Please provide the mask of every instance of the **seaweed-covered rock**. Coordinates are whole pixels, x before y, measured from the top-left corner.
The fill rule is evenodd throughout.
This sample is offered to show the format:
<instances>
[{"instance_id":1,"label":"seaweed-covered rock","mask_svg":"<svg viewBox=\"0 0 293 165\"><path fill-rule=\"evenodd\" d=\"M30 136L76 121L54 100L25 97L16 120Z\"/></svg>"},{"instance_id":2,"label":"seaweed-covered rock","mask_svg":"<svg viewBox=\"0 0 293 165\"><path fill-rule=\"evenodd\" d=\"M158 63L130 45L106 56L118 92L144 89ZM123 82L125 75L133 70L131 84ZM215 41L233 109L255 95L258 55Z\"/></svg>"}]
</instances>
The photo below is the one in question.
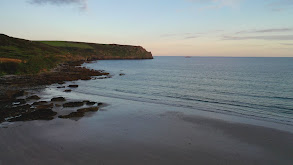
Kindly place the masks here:
<instances>
[{"instance_id":1,"label":"seaweed-covered rock","mask_svg":"<svg viewBox=\"0 0 293 165\"><path fill-rule=\"evenodd\" d=\"M56 98L52 98L51 101L58 102L62 102L67 100L63 97L54 97Z\"/></svg>"},{"instance_id":2,"label":"seaweed-covered rock","mask_svg":"<svg viewBox=\"0 0 293 165\"><path fill-rule=\"evenodd\" d=\"M72 91L73 90L68 89L63 91L66 92L68 93Z\"/></svg>"},{"instance_id":3,"label":"seaweed-covered rock","mask_svg":"<svg viewBox=\"0 0 293 165\"><path fill-rule=\"evenodd\" d=\"M78 85L70 85L67 87L72 88L78 88Z\"/></svg>"},{"instance_id":4,"label":"seaweed-covered rock","mask_svg":"<svg viewBox=\"0 0 293 165\"><path fill-rule=\"evenodd\" d=\"M84 112L82 113L91 112L95 112L99 110L99 107L88 107L90 108L86 108L78 109L77 112Z\"/></svg>"},{"instance_id":5,"label":"seaweed-covered rock","mask_svg":"<svg viewBox=\"0 0 293 165\"><path fill-rule=\"evenodd\" d=\"M25 95L25 91L23 90L19 90L21 91L16 91L13 95L13 97L17 97L24 96Z\"/></svg>"},{"instance_id":6,"label":"seaweed-covered rock","mask_svg":"<svg viewBox=\"0 0 293 165\"><path fill-rule=\"evenodd\" d=\"M11 107L7 106L5 109L5 107L0 109L0 118L4 119L7 118L12 118L18 116L19 116L25 113L29 113L33 111L35 109L31 108L31 105L27 104L25 105L23 105L15 107Z\"/></svg>"},{"instance_id":7,"label":"seaweed-covered rock","mask_svg":"<svg viewBox=\"0 0 293 165\"><path fill-rule=\"evenodd\" d=\"M48 102L46 101L37 101L39 102L34 102L32 105L34 106L48 104Z\"/></svg>"},{"instance_id":8,"label":"seaweed-covered rock","mask_svg":"<svg viewBox=\"0 0 293 165\"><path fill-rule=\"evenodd\" d=\"M57 116L60 118L66 119L71 118L79 118L84 116L84 113L82 112L73 112L67 115L63 115Z\"/></svg>"},{"instance_id":9,"label":"seaweed-covered rock","mask_svg":"<svg viewBox=\"0 0 293 165\"><path fill-rule=\"evenodd\" d=\"M80 107L84 105L84 102L70 102L63 104L63 107Z\"/></svg>"},{"instance_id":10,"label":"seaweed-covered rock","mask_svg":"<svg viewBox=\"0 0 293 165\"><path fill-rule=\"evenodd\" d=\"M25 99L28 100L39 100L40 98L40 97L36 95L31 95L33 96L29 96L29 97Z\"/></svg>"},{"instance_id":11,"label":"seaweed-covered rock","mask_svg":"<svg viewBox=\"0 0 293 165\"><path fill-rule=\"evenodd\" d=\"M23 121L40 120L50 120L54 119L54 117L57 113L50 109L38 109L29 113L25 113L18 117L13 118L9 120L10 122L15 121Z\"/></svg>"},{"instance_id":12,"label":"seaweed-covered rock","mask_svg":"<svg viewBox=\"0 0 293 165\"><path fill-rule=\"evenodd\" d=\"M86 101L88 100L84 101L83 102L87 105L94 105L98 102Z\"/></svg>"},{"instance_id":13,"label":"seaweed-covered rock","mask_svg":"<svg viewBox=\"0 0 293 165\"><path fill-rule=\"evenodd\" d=\"M54 104L52 103L50 104L40 105L36 106L36 109L49 109L53 108Z\"/></svg>"},{"instance_id":14,"label":"seaweed-covered rock","mask_svg":"<svg viewBox=\"0 0 293 165\"><path fill-rule=\"evenodd\" d=\"M94 112L98 111L99 107L88 107L90 108L85 108L79 109L75 112L71 112L70 114L66 115L61 115L57 117L62 118L66 118L64 119L73 118L79 118L84 116L86 114L84 113L90 112Z\"/></svg>"},{"instance_id":15,"label":"seaweed-covered rock","mask_svg":"<svg viewBox=\"0 0 293 165\"><path fill-rule=\"evenodd\" d=\"M13 101L14 106L15 105L24 104L26 103L26 100L24 99L17 99Z\"/></svg>"}]
</instances>

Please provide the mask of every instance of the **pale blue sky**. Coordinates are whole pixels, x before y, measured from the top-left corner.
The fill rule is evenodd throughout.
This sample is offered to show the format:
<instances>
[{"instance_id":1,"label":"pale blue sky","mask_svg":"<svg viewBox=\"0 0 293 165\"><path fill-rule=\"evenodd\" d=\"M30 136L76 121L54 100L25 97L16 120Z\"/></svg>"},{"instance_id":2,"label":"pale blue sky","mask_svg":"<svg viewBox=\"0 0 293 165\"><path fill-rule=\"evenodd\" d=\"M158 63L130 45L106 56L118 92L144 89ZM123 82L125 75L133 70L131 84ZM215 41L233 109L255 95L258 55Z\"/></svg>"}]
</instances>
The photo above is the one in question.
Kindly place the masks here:
<instances>
[{"instance_id":1,"label":"pale blue sky","mask_svg":"<svg viewBox=\"0 0 293 165\"><path fill-rule=\"evenodd\" d=\"M140 45L153 52L154 55L176 55L215 56L293 56L293 0L0 0L0 32L11 36L34 40L59 40L80 41L100 43L110 43Z\"/></svg>"}]
</instances>

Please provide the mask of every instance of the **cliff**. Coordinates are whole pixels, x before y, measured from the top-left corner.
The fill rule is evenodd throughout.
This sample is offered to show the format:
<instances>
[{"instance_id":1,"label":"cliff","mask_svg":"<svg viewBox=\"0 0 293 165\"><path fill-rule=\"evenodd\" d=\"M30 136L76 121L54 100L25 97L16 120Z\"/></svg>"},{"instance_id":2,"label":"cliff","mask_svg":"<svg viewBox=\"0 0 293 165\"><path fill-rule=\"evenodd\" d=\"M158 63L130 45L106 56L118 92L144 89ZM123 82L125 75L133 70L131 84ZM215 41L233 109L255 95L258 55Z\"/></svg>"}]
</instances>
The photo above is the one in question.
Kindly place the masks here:
<instances>
[{"instance_id":1,"label":"cliff","mask_svg":"<svg viewBox=\"0 0 293 165\"><path fill-rule=\"evenodd\" d=\"M146 51L143 47L139 46L122 45L112 44L103 44L89 43L79 42L57 41L33 41L22 39L10 37L4 34L0 34L0 75L9 74L24 74L37 73L41 71L45 71L55 66L60 63L67 61L79 61L96 60L119 59L153 59L151 52Z\"/></svg>"},{"instance_id":2,"label":"cliff","mask_svg":"<svg viewBox=\"0 0 293 165\"><path fill-rule=\"evenodd\" d=\"M79 42L57 41L40 41L41 43L57 48L62 51L67 52L67 55L76 56L80 56L84 57L88 59L104 60L105 59L151 59L153 58L151 53L146 51L143 47L139 46L120 45L114 44L105 44L87 43Z\"/></svg>"}]
</instances>

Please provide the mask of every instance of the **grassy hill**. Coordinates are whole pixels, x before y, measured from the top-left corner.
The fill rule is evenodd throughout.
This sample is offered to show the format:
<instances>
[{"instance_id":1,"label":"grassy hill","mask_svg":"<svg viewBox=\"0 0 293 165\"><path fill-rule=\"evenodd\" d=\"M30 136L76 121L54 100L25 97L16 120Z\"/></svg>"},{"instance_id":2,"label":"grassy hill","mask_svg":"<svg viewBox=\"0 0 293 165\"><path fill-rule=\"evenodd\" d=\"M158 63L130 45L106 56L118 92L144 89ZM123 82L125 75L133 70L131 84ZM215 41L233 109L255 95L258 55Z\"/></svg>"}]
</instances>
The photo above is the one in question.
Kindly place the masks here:
<instances>
[{"instance_id":1,"label":"grassy hill","mask_svg":"<svg viewBox=\"0 0 293 165\"><path fill-rule=\"evenodd\" d=\"M59 63L66 61L94 60L113 59L151 59L153 58L151 53L146 51L145 49L139 46L118 45L114 44L104 44L86 43L78 42L56 41L33 41L15 38L2 34L0 34L0 75L9 74L26 74L37 73L41 71L45 71L54 67Z\"/></svg>"},{"instance_id":2,"label":"grassy hill","mask_svg":"<svg viewBox=\"0 0 293 165\"><path fill-rule=\"evenodd\" d=\"M151 59L153 55L149 52L148 52L143 48L139 46L120 45L112 44L104 44L88 43L78 42L58 41L38 41L49 46L51 46L57 48L63 52L67 52L69 54L73 56L81 56L92 59Z\"/></svg>"}]
</instances>

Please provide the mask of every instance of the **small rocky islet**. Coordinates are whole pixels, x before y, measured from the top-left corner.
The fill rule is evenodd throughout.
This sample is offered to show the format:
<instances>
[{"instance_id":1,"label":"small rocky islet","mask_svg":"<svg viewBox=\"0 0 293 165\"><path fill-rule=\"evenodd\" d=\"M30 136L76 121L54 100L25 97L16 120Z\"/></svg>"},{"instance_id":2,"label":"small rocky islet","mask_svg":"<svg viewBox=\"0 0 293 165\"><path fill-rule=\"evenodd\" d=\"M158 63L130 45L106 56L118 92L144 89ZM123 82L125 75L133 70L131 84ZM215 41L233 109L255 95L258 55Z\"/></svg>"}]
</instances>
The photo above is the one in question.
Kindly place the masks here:
<instances>
[{"instance_id":1,"label":"small rocky islet","mask_svg":"<svg viewBox=\"0 0 293 165\"><path fill-rule=\"evenodd\" d=\"M26 92L22 90L23 91L15 91L10 93L5 100L0 100L0 123L5 122L27 121L38 120L51 120L55 118L59 113L54 110L61 111L63 110L59 108L75 108L82 107L75 111L65 115L59 115L58 118L66 119L75 118L79 118L84 117L86 113L91 112L97 112L102 104L97 102L87 100L81 101L71 101L67 102L66 98L62 97L55 97L48 101L37 101L41 99L38 95L30 95Z\"/></svg>"}]
</instances>

